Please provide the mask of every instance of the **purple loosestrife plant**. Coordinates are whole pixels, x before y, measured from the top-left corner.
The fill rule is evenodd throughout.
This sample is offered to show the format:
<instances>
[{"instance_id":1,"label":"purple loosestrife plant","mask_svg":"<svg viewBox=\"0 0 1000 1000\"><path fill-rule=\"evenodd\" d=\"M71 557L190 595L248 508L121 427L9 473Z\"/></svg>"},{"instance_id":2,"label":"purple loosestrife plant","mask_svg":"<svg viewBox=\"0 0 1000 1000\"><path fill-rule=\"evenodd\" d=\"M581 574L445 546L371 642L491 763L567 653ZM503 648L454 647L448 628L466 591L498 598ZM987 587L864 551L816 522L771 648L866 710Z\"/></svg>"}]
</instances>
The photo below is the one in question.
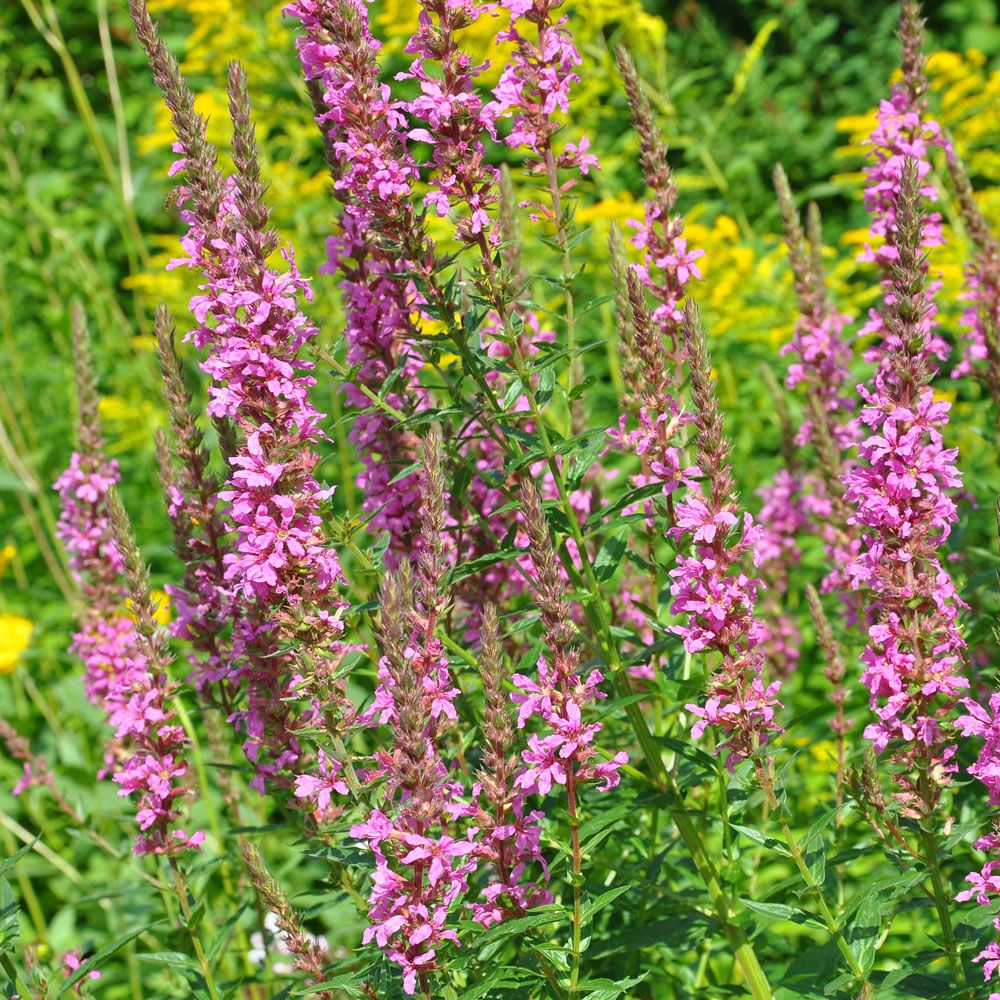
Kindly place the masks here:
<instances>
[{"instance_id":1,"label":"purple loosestrife plant","mask_svg":"<svg viewBox=\"0 0 1000 1000\"><path fill-rule=\"evenodd\" d=\"M581 673L580 654L574 643L575 630L565 596L564 575L554 550L538 491L527 481L521 483L520 495L534 573L535 597L544 630L546 657L539 659L537 681L518 672L512 679L516 690L511 699L518 705L518 728L537 717L543 730L531 734L521 755L522 763L513 787L527 794L547 795L554 786L565 786L571 838L572 934L569 983L571 995L577 988L582 943L582 859L580 833L580 793L585 783L596 783L597 790L607 792L619 785L621 768L629 759L624 750L601 762L594 741L603 728L599 722L587 722L583 715L589 703L605 697L600 686L605 679L599 670L593 670L584 678Z\"/></svg>"},{"instance_id":2,"label":"purple loosestrife plant","mask_svg":"<svg viewBox=\"0 0 1000 1000\"><path fill-rule=\"evenodd\" d=\"M488 603L483 610L480 658L485 701L483 725L483 765L477 777L482 790L477 802L475 821L480 830L477 846L480 867L487 867L491 872L482 891L483 901L468 904L474 920L486 929L508 919L522 916L531 908L552 902L552 894L538 882L524 879L526 871L539 870L544 880L549 881L549 870L540 848L542 810L526 810L525 793L514 784L518 769L517 758L513 752L517 736L510 716L509 696L503 687L507 677L504 667L496 606Z\"/></svg>"},{"instance_id":3,"label":"purple loosestrife plant","mask_svg":"<svg viewBox=\"0 0 1000 1000\"><path fill-rule=\"evenodd\" d=\"M859 463L845 473L845 499L854 509L851 520L863 530L863 544L848 572L853 587L868 591L869 645L861 656L866 668L862 677L878 719L864 730L880 754L892 745L892 758L900 768L897 779L906 811L925 818L933 814L942 787L956 770L953 713L957 696L969 683L961 672L965 644L957 622L963 604L937 553L957 521L957 509L948 492L961 484L955 450L945 448L942 435L948 424L949 403L936 400L928 382L933 371L926 347L926 270L921 251L923 228L920 164L911 158L906 164L894 213L897 259L882 319L888 334L886 355L870 387L858 387L865 405L860 418L870 433L859 445Z\"/></svg>"},{"instance_id":4,"label":"purple loosestrife plant","mask_svg":"<svg viewBox=\"0 0 1000 1000\"><path fill-rule=\"evenodd\" d=\"M917 165L921 195L932 203L938 200L937 187L927 179L931 171L930 148L937 146L952 154L938 123L927 116L923 47L923 23L916 0L905 0L901 5L900 34L903 42L902 81L894 86L890 98L880 103L875 130L867 142L871 149L869 165L865 169L865 206L872 218L869 233L870 241L858 259L879 264L884 273L883 294L887 298L893 294L891 272L898 261L898 228L896 214L904 167L911 158ZM923 315L925 350L942 362L947 359L951 349L937 332L935 293L941 286L939 281L927 282ZM872 309L858 336L875 335L876 343L866 354L866 360L878 361L894 348L880 310ZM940 213L927 211L919 245L927 251L944 243Z\"/></svg>"},{"instance_id":5,"label":"purple loosestrife plant","mask_svg":"<svg viewBox=\"0 0 1000 1000\"><path fill-rule=\"evenodd\" d=\"M389 563L411 552L418 527L419 491L417 474L396 476L414 458L416 439L382 408L369 406L373 394L380 394L392 408L404 412L428 405L415 376L422 362L413 342L419 297L413 284L403 276L412 269L425 270L430 249L410 202L420 171L409 149L404 107L379 80L378 43L370 31L367 4L361 0L301 0L287 5L282 12L299 20L306 33L296 42L306 80L315 85L319 112L316 118L329 148L334 192L341 203L337 235L328 238L329 271L340 279L346 317L347 362L355 376L346 388L347 401L361 410L350 433L365 466L357 481L371 530L389 533ZM386 394L383 387L391 381L393 388Z\"/></svg>"},{"instance_id":6,"label":"purple loosestrife plant","mask_svg":"<svg viewBox=\"0 0 1000 1000\"><path fill-rule=\"evenodd\" d=\"M848 524L848 510L843 502L841 481L848 461L848 453L862 433L855 413L856 403L848 388L852 355L851 343L844 331L851 318L837 312L829 298L821 256L822 243L818 210L811 207L808 239L781 165L775 167L774 179L798 302L798 315L792 340L781 351L793 358L786 377L786 388L804 387L807 394L807 413L794 438L800 448L812 443L817 452L818 466L817 475L799 476L791 491L806 522L817 526L823 538L830 567L820 587L824 593L837 593L844 601L850 589L846 575L847 567L858 553L859 542L857 529ZM857 617L857 601L849 601L849 615Z\"/></svg>"},{"instance_id":7,"label":"purple loosestrife plant","mask_svg":"<svg viewBox=\"0 0 1000 1000\"><path fill-rule=\"evenodd\" d=\"M728 767L755 754L773 732L781 732L775 718L781 681L764 682L761 642L765 632L755 610L761 581L748 576L741 565L748 555L754 557L761 530L748 512L740 512L730 465L730 450L714 390L703 330L696 306L688 302L684 319L685 348L690 368L698 472L685 477L684 497L676 506L671 536L678 548L677 566L671 573L672 612L683 620L670 629L681 638L687 653L718 653L721 657L709 680L704 703L686 706L697 718L691 733L696 740L710 726L718 733L720 749L726 749Z\"/></svg>"},{"instance_id":8,"label":"purple loosestrife plant","mask_svg":"<svg viewBox=\"0 0 1000 1000\"><path fill-rule=\"evenodd\" d=\"M419 27L405 48L414 58L407 72L398 74L396 79L417 81L421 93L404 105L415 124L408 136L432 146L432 170L424 203L441 217L463 210L456 222L457 235L464 243L480 245L485 253L499 244L499 231L492 213L498 198L498 170L487 163L483 138L495 138L495 113L481 98L474 83L484 67L474 65L468 53L462 50L456 33L493 14L491 5L475 0L420 0ZM428 63L440 72L431 73Z\"/></svg>"},{"instance_id":9,"label":"purple loosestrife plant","mask_svg":"<svg viewBox=\"0 0 1000 1000\"><path fill-rule=\"evenodd\" d=\"M114 734L105 753L105 770L120 787L121 796L137 795L136 819L141 829L134 846L135 854L174 854L201 845L204 833L188 834L176 826L187 789L187 736L175 721L170 702L173 690L165 671L170 658L156 628L144 570L133 543L124 510L112 492L120 478L117 464L107 459L99 425L97 390L82 313L74 316L74 338L79 404L79 445L67 469L55 484L62 505L58 533L69 555L70 566L85 603L70 650L84 663L87 698L105 712ZM131 595L132 613L126 606L126 596Z\"/></svg>"},{"instance_id":10,"label":"purple loosestrife plant","mask_svg":"<svg viewBox=\"0 0 1000 1000\"><path fill-rule=\"evenodd\" d=\"M235 174L224 180L215 165L215 154L205 139L204 122L194 111L193 99L140 0L132 0L132 17L172 116L180 156L170 172L188 177L174 192L188 233L180 240L185 256L173 262L198 272L203 282L190 307L197 326L188 336L207 355L200 366L210 379L208 413L232 422L237 432L236 451L229 457L230 477L218 498L226 503L224 523L234 537L226 556L224 578L240 603L241 615L233 624L233 668L248 702L231 717L246 730L244 750L257 769L253 784L259 791L299 762L304 751L296 731L318 720L317 704L298 712L291 703L303 680L295 656L281 652L279 644L293 636L317 658L335 665L341 657L342 605L335 590L342 581L339 559L325 539L320 510L332 491L319 486L314 476L322 416L309 401L313 363L300 355L317 330L299 309L299 298L310 299L309 285L297 269L291 248L282 249L286 270L277 270L268 262L280 243L269 226L244 74L235 63L230 67L229 86Z\"/></svg>"},{"instance_id":11,"label":"purple loosestrife plant","mask_svg":"<svg viewBox=\"0 0 1000 1000\"><path fill-rule=\"evenodd\" d=\"M193 684L208 700L217 701L227 714L232 710L236 692L231 676L231 621L235 616L234 597L226 576L227 533L222 518L218 495L220 484L209 468L210 456L194 418L191 395L185 383L175 345L171 320L163 306L156 313L157 352L164 384L164 396L170 416L170 434L158 432L156 444L167 509L173 527L175 549L185 568L183 585L166 585L175 614L170 627L172 636L189 642Z\"/></svg>"},{"instance_id":12,"label":"purple loosestrife plant","mask_svg":"<svg viewBox=\"0 0 1000 1000\"><path fill-rule=\"evenodd\" d=\"M990 229L978 204L964 165L954 150L948 162L963 220L975 250L964 271L965 285L961 298L967 303L961 319L965 328L966 351L951 373L956 377L966 374L975 374L985 385L993 401L995 427L1000 430L1000 306L1000 243Z\"/></svg>"},{"instance_id":13,"label":"purple loosestrife plant","mask_svg":"<svg viewBox=\"0 0 1000 1000\"><path fill-rule=\"evenodd\" d=\"M630 221L629 225L637 231L631 243L643 252L643 261L636 269L655 304L652 318L670 345L669 357L673 364L673 378L678 380L683 354L683 302L692 279L698 280L702 277L696 261L704 255L703 249L689 249L684 233L684 219L675 209L677 192L667 161L667 151L632 60L624 48L616 49L616 60L624 83L631 116L640 139L640 161L650 195L644 206L644 219Z\"/></svg>"},{"instance_id":14,"label":"purple loosestrife plant","mask_svg":"<svg viewBox=\"0 0 1000 1000\"><path fill-rule=\"evenodd\" d=\"M368 724L388 723L393 727L394 741L374 755L374 768L365 777L368 782L378 782L366 820L351 827L351 835L365 842L375 861L364 942L375 940L389 958L402 968L404 993L431 997L429 976L437 966L438 951L448 942L458 945L458 936L448 919L453 907L468 891L468 880L477 867L475 831L468 822L475 810L445 759L444 735L457 717L454 701L457 695L437 631L447 604L444 582L446 556L444 495L436 436L425 439L421 541L415 579L406 560L388 576L383 590L380 632L380 686Z\"/></svg>"},{"instance_id":15,"label":"purple loosestrife plant","mask_svg":"<svg viewBox=\"0 0 1000 1000\"><path fill-rule=\"evenodd\" d=\"M983 741L976 763L969 768L969 773L986 787L989 805L993 807L1000 804L1000 694L992 693L986 706L970 698L963 699L962 703L968 713L956 719L955 724L964 737L975 737ZM973 899L982 906L991 906L1000 895L1000 829L994 819L992 831L976 840L974 847L989 856L981 869L965 876L970 887L957 895L956 899L961 902ZM993 941L974 959L981 962L985 981L994 978L1000 970L1000 943ZM993 917L993 927L1000 935L1000 917ZM990 993L990 1000L1000 999L1000 992Z\"/></svg>"},{"instance_id":16,"label":"purple loosestrife plant","mask_svg":"<svg viewBox=\"0 0 1000 1000\"><path fill-rule=\"evenodd\" d=\"M156 436L177 564L154 548L177 616L168 630L188 662L199 709L188 715L108 458L88 362L81 362L81 445L60 482L61 531L86 600L73 649L85 658L88 690L113 732L105 769L122 794L136 799L139 854L154 855L124 872L115 847L73 803L73 777L59 772L82 726L40 726L33 705L59 706L42 670L13 677L10 724L0 720L16 794L0 834L25 843L0 867L0 977L20 996L71 994L97 974L109 996L146 987L131 962L158 960L148 989L165 990L175 976L209 999L304 993L425 998L748 995L763 1000L796 992L856 1000L918 992L967 999L980 993L964 981L977 917L952 925L965 819L988 799L951 777L963 763L1000 803L1000 695L964 676L963 610L941 546L958 535L956 453L947 446L949 408L929 388L943 350L925 250L940 239L940 219L922 212L933 197L929 155L947 146L924 104L919 10L903 0L903 82L878 117L866 204L874 215L868 258L881 266L883 307L867 328L879 335L877 372L853 390L853 338L826 288L817 211L803 223L780 170L775 173L797 303L786 387L801 392L803 417L793 419L775 376L764 375L782 431L782 468L763 489L761 518L745 511L737 483L754 479L749 441L767 416L744 409L731 447L705 337L692 297L702 253L689 246L651 101L656 96L623 50L616 52L647 190L630 257L612 226L610 276L574 223L575 200L598 166L571 113L594 33L580 54L561 0L411 0L416 30L400 47L382 50L374 29L390 8L364 0L274 0L296 22L298 55L332 181L334 222L319 224L343 307L331 318L337 350L320 346L307 305L310 289L268 211L243 71L229 69L232 171L207 139L194 99L140 0L131 10L176 131L175 199L184 254L173 264L198 283L188 336L207 381L208 413L196 414L167 314L158 311L157 338L169 426ZM6 873L23 857L55 865L83 891L93 870L133 885L144 927L70 948L65 974L38 947L25 950L24 971L13 968ZM956 157L951 164L962 215L977 247L968 271L969 362L991 394L996 370L995 244ZM314 407L318 359L337 375L350 412L330 428L355 446L362 518L321 482L325 417ZM847 599L849 623L864 631L863 680L874 714L863 738L845 712L858 690L819 591ZM958 898L991 906L1000 897L1000 823L975 842L987 855ZM39 941L49 932L38 867L17 869L9 888L29 905L19 929ZM183 832L194 776L214 835L209 858L194 855L203 834ZM504 43L505 61L492 94L474 52ZM978 958L988 984L1000 972L1000 943L982 941ZM123 959L114 951L139 934L150 953ZM984 394L962 382L962 406L974 417ZM327 534L343 539L352 571L344 575ZM801 589L813 619L815 645L800 622ZM826 760L823 726L836 738L836 763ZM0 641L0 674L19 656ZM927 925L926 894L937 912L940 933ZM242 774L262 793L241 801ZM219 456L201 420L215 421ZM985 481L978 461L967 471L973 485Z\"/></svg>"},{"instance_id":17,"label":"purple loosestrife plant","mask_svg":"<svg viewBox=\"0 0 1000 1000\"><path fill-rule=\"evenodd\" d=\"M570 88L581 81L576 70L582 63L566 18L555 14L564 0L500 0L500 6L510 14L511 27L497 36L497 42L512 42L515 47L494 90L494 100L487 109L495 120L512 117L512 127L505 139L506 145L525 151L529 170L553 178L557 169L574 169L585 175L600 166L597 157L591 152L589 139L584 135L578 144L568 143L557 154L552 141L560 126L556 114L568 115ZM570 180L562 184L559 191L564 194L576 181ZM531 203L532 210L546 212L538 203Z\"/></svg>"}]
</instances>

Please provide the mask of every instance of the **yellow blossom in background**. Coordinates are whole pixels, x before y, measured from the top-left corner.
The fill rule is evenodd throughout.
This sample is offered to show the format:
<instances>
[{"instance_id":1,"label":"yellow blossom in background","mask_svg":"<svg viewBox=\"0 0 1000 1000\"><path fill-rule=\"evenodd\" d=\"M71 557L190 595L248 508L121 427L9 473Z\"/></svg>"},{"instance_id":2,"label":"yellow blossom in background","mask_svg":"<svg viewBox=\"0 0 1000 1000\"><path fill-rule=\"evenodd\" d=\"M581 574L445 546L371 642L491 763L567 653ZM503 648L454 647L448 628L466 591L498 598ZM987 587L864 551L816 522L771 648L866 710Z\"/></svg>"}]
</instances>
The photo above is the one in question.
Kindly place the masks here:
<instances>
[{"instance_id":1,"label":"yellow blossom in background","mask_svg":"<svg viewBox=\"0 0 1000 1000\"><path fill-rule=\"evenodd\" d=\"M121 396L110 395L101 398L99 402L99 411L102 422L108 430L113 442L108 451L118 453L149 446L153 438L152 432L164 423L164 414L161 408L146 398L134 399L127 399Z\"/></svg>"},{"instance_id":2,"label":"yellow blossom in background","mask_svg":"<svg viewBox=\"0 0 1000 1000\"><path fill-rule=\"evenodd\" d=\"M25 618L15 614L7 613L0 613L0 674L10 674L14 670L20 657L28 647L31 634L34 626L32 622Z\"/></svg>"},{"instance_id":3,"label":"yellow blossom in background","mask_svg":"<svg viewBox=\"0 0 1000 1000\"><path fill-rule=\"evenodd\" d=\"M155 18L168 12L183 12L190 20L192 28L187 40L181 65L182 72L192 75L211 74L239 58L252 78L257 69L267 70L268 50L271 42L281 43L287 37L282 24L280 5L263 0L149 0L149 8Z\"/></svg>"},{"instance_id":4,"label":"yellow blossom in background","mask_svg":"<svg viewBox=\"0 0 1000 1000\"><path fill-rule=\"evenodd\" d=\"M0 550L0 577L4 576L17 554L16 546L10 543L6 543Z\"/></svg>"},{"instance_id":5,"label":"yellow blossom in background","mask_svg":"<svg viewBox=\"0 0 1000 1000\"><path fill-rule=\"evenodd\" d=\"M824 773L836 773L838 757L836 741L830 740L818 740L808 743L808 751L815 763L815 770Z\"/></svg>"},{"instance_id":6,"label":"yellow blossom in background","mask_svg":"<svg viewBox=\"0 0 1000 1000\"><path fill-rule=\"evenodd\" d=\"M512 43L495 44L496 33L509 28L509 17L506 11L500 11L498 17L487 15L479 17L472 25L458 32L456 36L463 48L472 58L475 65L489 63L478 78L481 85L492 87L498 80L514 48ZM414 57L404 52L405 46L418 27L419 5L411 0L386 0L378 5L378 11L373 18L373 34L384 42L383 50L386 55L409 60Z\"/></svg>"},{"instance_id":7,"label":"yellow blossom in background","mask_svg":"<svg viewBox=\"0 0 1000 1000\"><path fill-rule=\"evenodd\" d=\"M168 625L172 619L171 600L169 594L160 589L154 588L149 592L155 609L153 615L155 622L162 626ZM125 603L130 618L135 622L134 607L132 599L128 598Z\"/></svg>"}]
</instances>

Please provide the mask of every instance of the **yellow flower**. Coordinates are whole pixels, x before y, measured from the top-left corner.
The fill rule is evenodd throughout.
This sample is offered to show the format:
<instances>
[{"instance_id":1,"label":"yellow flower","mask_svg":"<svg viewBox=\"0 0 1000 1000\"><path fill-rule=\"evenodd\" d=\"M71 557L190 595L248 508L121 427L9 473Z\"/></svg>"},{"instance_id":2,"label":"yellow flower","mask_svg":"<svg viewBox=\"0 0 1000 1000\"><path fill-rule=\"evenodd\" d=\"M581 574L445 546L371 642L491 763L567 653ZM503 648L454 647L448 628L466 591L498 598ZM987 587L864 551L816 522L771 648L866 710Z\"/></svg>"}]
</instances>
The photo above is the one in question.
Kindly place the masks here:
<instances>
[{"instance_id":1,"label":"yellow flower","mask_svg":"<svg viewBox=\"0 0 1000 1000\"><path fill-rule=\"evenodd\" d=\"M33 628L33 623L27 619L15 614L5 613L0 613L0 673L5 674L12 673L22 653L27 649Z\"/></svg>"},{"instance_id":2,"label":"yellow flower","mask_svg":"<svg viewBox=\"0 0 1000 1000\"><path fill-rule=\"evenodd\" d=\"M163 414L160 408L148 399L134 400L112 395L100 398L99 409L101 419L115 438L115 443L111 451L125 451L138 447L148 446L153 438L152 431L163 423Z\"/></svg>"},{"instance_id":3,"label":"yellow flower","mask_svg":"<svg viewBox=\"0 0 1000 1000\"><path fill-rule=\"evenodd\" d=\"M155 588L150 591L150 596L154 606L153 616L156 623L162 626L168 625L172 619L170 595L162 590ZM131 598L127 598L125 602L129 617L134 621L135 617L133 609L134 605Z\"/></svg>"},{"instance_id":4,"label":"yellow flower","mask_svg":"<svg viewBox=\"0 0 1000 1000\"><path fill-rule=\"evenodd\" d=\"M836 772L837 760L837 744L831 740L810 741L807 748L815 760L819 770L828 773Z\"/></svg>"},{"instance_id":5,"label":"yellow flower","mask_svg":"<svg viewBox=\"0 0 1000 1000\"><path fill-rule=\"evenodd\" d=\"M616 221L623 225L627 219L641 217L642 209L629 192L622 192L602 199L590 205L582 206L577 210L575 218L578 223L582 225L594 222L607 220Z\"/></svg>"},{"instance_id":6,"label":"yellow flower","mask_svg":"<svg viewBox=\"0 0 1000 1000\"><path fill-rule=\"evenodd\" d=\"M7 543L0 550L0 578L4 575L17 554L17 549L13 544Z\"/></svg>"}]
</instances>

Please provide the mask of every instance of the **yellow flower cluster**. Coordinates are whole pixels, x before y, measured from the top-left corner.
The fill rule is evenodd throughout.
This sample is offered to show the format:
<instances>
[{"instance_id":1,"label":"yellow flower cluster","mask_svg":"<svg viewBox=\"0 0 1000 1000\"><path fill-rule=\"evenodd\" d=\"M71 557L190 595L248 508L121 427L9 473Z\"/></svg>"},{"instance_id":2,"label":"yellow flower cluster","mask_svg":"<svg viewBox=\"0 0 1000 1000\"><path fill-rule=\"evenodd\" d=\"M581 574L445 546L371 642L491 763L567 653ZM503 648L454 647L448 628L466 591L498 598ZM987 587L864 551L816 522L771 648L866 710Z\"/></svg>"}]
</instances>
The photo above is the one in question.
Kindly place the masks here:
<instances>
[{"instance_id":1,"label":"yellow flower cluster","mask_svg":"<svg viewBox=\"0 0 1000 1000\"><path fill-rule=\"evenodd\" d=\"M165 626L169 624L172 619L171 598L165 591L154 587L149 593L154 607L153 618L158 625ZM130 598L125 601L128 616L134 620L133 603Z\"/></svg>"},{"instance_id":2,"label":"yellow flower cluster","mask_svg":"<svg viewBox=\"0 0 1000 1000\"><path fill-rule=\"evenodd\" d=\"M9 674L13 672L21 656L28 647L34 623L19 615L10 613L0 613L0 674Z\"/></svg>"},{"instance_id":3,"label":"yellow flower cluster","mask_svg":"<svg viewBox=\"0 0 1000 1000\"><path fill-rule=\"evenodd\" d=\"M99 412L103 426L107 429L111 442L108 449L113 453L120 453L148 448L153 439L153 431L164 422L163 409L146 397L125 398L121 396L109 395L101 398L99 402Z\"/></svg>"}]
</instances>

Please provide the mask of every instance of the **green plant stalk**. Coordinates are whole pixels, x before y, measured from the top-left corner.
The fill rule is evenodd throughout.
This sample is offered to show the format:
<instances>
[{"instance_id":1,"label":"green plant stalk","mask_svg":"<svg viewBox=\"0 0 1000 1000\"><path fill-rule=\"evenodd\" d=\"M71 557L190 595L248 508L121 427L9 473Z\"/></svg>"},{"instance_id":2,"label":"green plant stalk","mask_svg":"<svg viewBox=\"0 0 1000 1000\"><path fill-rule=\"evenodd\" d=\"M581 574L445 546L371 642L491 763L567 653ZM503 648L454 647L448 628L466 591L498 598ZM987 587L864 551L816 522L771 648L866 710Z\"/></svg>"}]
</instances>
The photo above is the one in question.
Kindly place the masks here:
<instances>
[{"instance_id":1,"label":"green plant stalk","mask_svg":"<svg viewBox=\"0 0 1000 1000\"><path fill-rule=\"evenodd\" d=\"M127 129L121 92L111 38L108 7L108 0L97 0L96 6L100 41L115 125L122 197L126 205L130 207L134 205L134 189L132 177Z\"/></svg>"},{"instance_id":2,"label":"green plant stalk","mask_svg":"<svg viewBox=\"0 0 1000 1000\"><path fill-rule=\"evenodd\" d=\"M546 143L544 159L549 191L556 228L556 237L561 257L561 272L560 277L564 295L564 318L567 335L567 348L569 355L566 384L568 417L567 424L567 432L572 434L572 403L569 398L574 388L577 364L576 349L576 329L572 266L568 222L563 211L556 164L549 139Z\"/></svg>"},{"instance_id":3,"label":"green plant stalk","mask_svg":"<svg viewBox=\"0 0 1000 1000\"><path fill-rule=\"evenodd\" d=\"M941 871L935 835L921 826L920 837L924 855L931 877L934 903L941 927L942 936L949 962L957 984L963 988L967 986L967 981L959 947L950 918L950 906L952 899L945 885ZM971 998L972 992L963 995Z\"/></svg>"},{"instance_id":4,"label":"green plant stalk","mask_svg":"<svg viewBox=\"0 0 1000 1000\"><path fill-rule=\"evenodd\" d=\"M109 182L120 194L125 217L124 233L132 271L138 271L138 265L148 266L149 259L142 233L132 205L126 197L122 177L116 167L109 147L101 131L96 115L88 98L78 69L67 46L58 21L58 16L50 0L41 0L45 11L45 18L33 0L21 0L22 5L35 27L60 59L75 104L80 115L100 164Z\"/></svg>"},{"instance_id":5,"label":"green plant stalk","mask_svg":"<svg viewBox=\"0 0 1000 1000\"><path fill-rule=\"evenodd\" d=\"M582 930L582 904L581 899L582 863L580 846L579 823L576 796L576 777L571 766L566 773L567 805L571 829L571 840L572 858L571 881L573 900L571 961L569 989L569 996L574 997L578 992Z\"/></svg>"},{"instance_id":6,"label":"green plant stalk","mask_svg":"<svg viewBox=\"0 0 1000 1000\"><path fill-rule=\"evenodd\" d=\"M785 817L779 813L779 821L788 850L803 880L816 901L823 919L853 975L862 987L867 987L869 996L875 996L867 976L855 957L843 935L840 925L827 904L822 888L817 884L805 860L803 852Z\"/></svg>"},{"instance_id":7,"label":"green plant stalk","mask_svg":"<svg viewBox=\"0 0 1000 1000\"><path fill-rule=\"evenodd\" d=\"M224 845L224 840L215 803L215 798L208 776L200 741L195 728L180 697L174 697L173 704L183 728L190 741L193 761L202 800L205 804L210 826L213 836L222 849ZM249 958L250 945L242 926L237 922L236 935L244 971L251 975L255 970ZM227 856L220 863L220 873L225 893L229 899L237 899Z\"/></svg>"},{"instance_id":8,"label":"green plant stalk","mask_svg":"<svg viewBox=\"0 0 1000 1000\"><path fill-rule=\"evenodd\" d=\"M174 858L170 858L170 866L174 875L177 896L192 945L199 963L205 983L212 1000L220 1000L220 995L217 988L199 936L191 925L192 914L188 900L187 889L182 873Z\"/></svg>"}]
</instances>

